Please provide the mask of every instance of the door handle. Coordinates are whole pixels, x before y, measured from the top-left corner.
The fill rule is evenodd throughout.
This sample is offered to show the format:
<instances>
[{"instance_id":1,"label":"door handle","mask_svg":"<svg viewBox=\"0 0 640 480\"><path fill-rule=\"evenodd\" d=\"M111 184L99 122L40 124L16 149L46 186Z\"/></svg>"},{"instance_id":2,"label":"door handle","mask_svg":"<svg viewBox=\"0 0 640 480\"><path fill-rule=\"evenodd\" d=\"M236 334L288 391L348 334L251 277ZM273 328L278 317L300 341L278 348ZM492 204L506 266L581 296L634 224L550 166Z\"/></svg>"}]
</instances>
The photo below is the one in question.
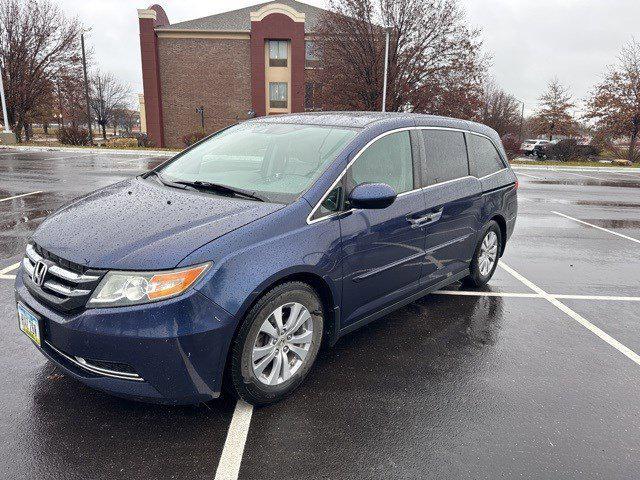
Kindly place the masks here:
<instances>
[{"instance_id":1,"label":"door handle","mask_svg":"<svg viewBox=\"0 0 640 480\"><path fill-rule=\"evenodd\" d=\"M437 222L441 217L443 212L442 208L438 210L434 210L430 212L426 215L421 217L415 218L411 217L407 217L407 219L411 224L411 228L420 228L427 225Z\"/></svg>"}]
</instances>

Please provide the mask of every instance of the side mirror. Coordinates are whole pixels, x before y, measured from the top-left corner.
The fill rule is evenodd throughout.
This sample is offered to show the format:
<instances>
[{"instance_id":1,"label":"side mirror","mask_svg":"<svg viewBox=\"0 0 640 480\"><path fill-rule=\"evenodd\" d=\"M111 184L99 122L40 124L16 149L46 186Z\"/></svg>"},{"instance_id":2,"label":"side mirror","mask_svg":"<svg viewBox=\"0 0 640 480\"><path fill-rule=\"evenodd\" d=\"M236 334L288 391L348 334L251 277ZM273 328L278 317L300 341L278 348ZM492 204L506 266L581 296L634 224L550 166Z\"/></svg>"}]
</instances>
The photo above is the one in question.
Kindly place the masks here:
<instances>
[{"instance_id":1,"label":"side mirror","mask_svg":"<svg viewBox=\"0 0 640 480\"><path fill-rule=\"evenodd\" d=\"M397 195L393 188L384 183L364 183L355 187L351 192L349 196L349 202L354 208L365 209L383 209L391 205L395 200Z\"/></svg>"}]
</instances>

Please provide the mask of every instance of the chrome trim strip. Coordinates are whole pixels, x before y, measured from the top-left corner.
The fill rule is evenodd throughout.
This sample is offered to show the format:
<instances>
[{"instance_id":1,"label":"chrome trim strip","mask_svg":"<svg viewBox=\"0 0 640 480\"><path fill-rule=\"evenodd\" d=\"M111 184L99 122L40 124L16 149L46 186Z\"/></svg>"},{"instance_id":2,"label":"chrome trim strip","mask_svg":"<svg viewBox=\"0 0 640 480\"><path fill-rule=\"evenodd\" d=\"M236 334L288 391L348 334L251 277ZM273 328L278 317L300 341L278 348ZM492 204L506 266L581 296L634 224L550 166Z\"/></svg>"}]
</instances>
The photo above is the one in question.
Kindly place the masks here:
<instances>
[{"instance_id":1,"label":"chrome trim strip","mask_svg":"<svg viewBox=\"0 0 640 480\"><path fill-rule=\"evenodd\" d=\"M86 296L92 292L89 290L77 289L73 289L57 283L52 281L44 281L43 287L48 289L59 294L64 295L68 297L73 297Z\"/></svg>"},{"instance_id":2,"label":"chrome trim strip","mask_svg":"<svg viewBox=\"0 0 640 480\"><path fill-rule=\"evenodd\" d=\"M144 381L143 378L136 374L114 371L93 366L80 357L72 357L64 353L45 340L44 343L55 352L75 365L85 370L105 376L120 379L138 381Z\"/></svg>"},{"instance_id":3,"label":"chrome trim strip","mask_svg":"<svg viewBox=\"0 0 640 480\"><path fill-rule=\"evenodd\" d=\"M387 270L422 257L426 252L422 251L418 253L401 259L380 267L372 269L364 273L353 278L353 281L357 283L362 280L383 272Z\"/></svg>"},{"instance_id":4,"label":"chrome trim strip","mask_svg":"<svg viewBox=\"0 0 640 480\"><path fill-rule=\"evenodd\" d=\"M453 244L461 242L472 236L474 234L467 234L462 236L461 236L454 239L441 244L426 250L425 253L428 255L442 248L444 248Z\"/></svg>"},{"instance_id":5,"label":"chrome trim strip","mask_svg":"<svg viewBox=\"0 0 640 480\"><path fill-rule=\"evenodd\" d=\"M348 212L349 211L339 212L335 212L316 219L312 219L314 214L328 195L342 179L348 169L370 145L379 139L387 135L403 131L418 130L441 130L462 132L482 137L488 139L496 149L503 162L505 161L496 145L491 138L483 134L467 130L450 127L418 126L411 126L409 127L402 127L384 132L371 140L359 150L353 158L346 166L329 188L313 208L305 220L308 225L324 220L336 215ZM476 178L470 175L460 178L431 185L399 194L399 196L415 192L416 191L469 177ZM505 169L477 179L485 178L501 171L509 169L508 165Z\"/></svg>"},{"instance_id":6,"label":"chrome trim strip","mask_svg":"<svg viewBox=\"0 0 640 480\"><path fill-rule=\"evenodd\" d=\"M33 275L34 270L34 266L31 262L28 257L24 257L22 263L23 267L29 276L32 277Z\"/></svg>"},{"instance_id":7,"label":"chrome trim strip","mask_svg":"<svg viewBox=\"0 0 640 480\"><path fill-rule=\"evenodd\" d=\"M62 268L56 265L49 266L48 272L62 279L76 283L86 283L98 280L101 277L90 275L84 274L80 275L70 271Z\"/></svg>"},{"instance_id":8,"label":"chrome trim strip","mask_svg":"<svg viewBox=\"0 0 640 480\"><path fill-rule=\"evenodd\" d=\"M43 260L43 256L42 258L35 250L31 244L27 244L26 249L26 254L33 263L37 263L39 261Z\"/></svg>"}]
</instances>

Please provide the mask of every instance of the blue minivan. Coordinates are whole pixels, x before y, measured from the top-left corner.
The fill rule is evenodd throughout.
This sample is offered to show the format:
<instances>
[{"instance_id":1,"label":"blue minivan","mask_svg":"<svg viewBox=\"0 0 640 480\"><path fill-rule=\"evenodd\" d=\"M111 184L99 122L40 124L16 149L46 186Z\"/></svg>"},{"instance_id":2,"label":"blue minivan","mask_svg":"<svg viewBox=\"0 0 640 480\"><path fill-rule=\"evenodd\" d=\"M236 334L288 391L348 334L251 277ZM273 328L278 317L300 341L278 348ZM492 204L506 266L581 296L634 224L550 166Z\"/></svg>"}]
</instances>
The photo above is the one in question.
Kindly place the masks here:
<instances>
[{"instance_id":1,"label":"blue minivan","mask_svg":"<svg viewBox=\"0 0 640 480\"><path fill-rule=\"evenodd\" d=\"M514 227L517 211L517 182L496 131L477 123L428 115L328 112L264 117L237 124L212 135L150 171L79 198L45 219L28 243L15 286L20 329L67 374L92 387L128 398L176 404L203 402L219 396L222 388L255 405L275 402L295 390L307 376L322 345L332 345L339 337L456 280L477 288L489 281Z\"/></svg>"}]
</instances>

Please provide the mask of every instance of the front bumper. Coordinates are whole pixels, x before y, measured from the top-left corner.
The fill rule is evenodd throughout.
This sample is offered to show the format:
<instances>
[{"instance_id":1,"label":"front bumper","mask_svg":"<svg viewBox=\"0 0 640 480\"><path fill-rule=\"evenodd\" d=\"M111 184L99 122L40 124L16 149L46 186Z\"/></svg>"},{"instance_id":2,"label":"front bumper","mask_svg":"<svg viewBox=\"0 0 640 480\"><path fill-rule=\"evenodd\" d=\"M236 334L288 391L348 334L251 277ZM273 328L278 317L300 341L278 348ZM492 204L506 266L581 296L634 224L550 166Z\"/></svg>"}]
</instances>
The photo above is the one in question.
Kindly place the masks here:
<instances>
[{"instance_id":1,"label":"front bumper","mask_svg":"<svg viewBox=\"0 0 640 480\"><path fill-rule=\"evenodd\" d=\"M94 388L117 395L138 400L174 404L187 404L207 401L219 396L227 352L236 324L234 317L203 295L194 289L176 298L151 304L128 307L86 309L79 313L62 314L51 309L36 300L24 286L21 269L17 274L15 288L16 298L41 317L42 353L58 365L70 376ZM124 378L109 374L111 370L123 370L110 365L126 365L137 377ZM86 358L91 368L81 365Z\"/></svg>"}]
</instances>

